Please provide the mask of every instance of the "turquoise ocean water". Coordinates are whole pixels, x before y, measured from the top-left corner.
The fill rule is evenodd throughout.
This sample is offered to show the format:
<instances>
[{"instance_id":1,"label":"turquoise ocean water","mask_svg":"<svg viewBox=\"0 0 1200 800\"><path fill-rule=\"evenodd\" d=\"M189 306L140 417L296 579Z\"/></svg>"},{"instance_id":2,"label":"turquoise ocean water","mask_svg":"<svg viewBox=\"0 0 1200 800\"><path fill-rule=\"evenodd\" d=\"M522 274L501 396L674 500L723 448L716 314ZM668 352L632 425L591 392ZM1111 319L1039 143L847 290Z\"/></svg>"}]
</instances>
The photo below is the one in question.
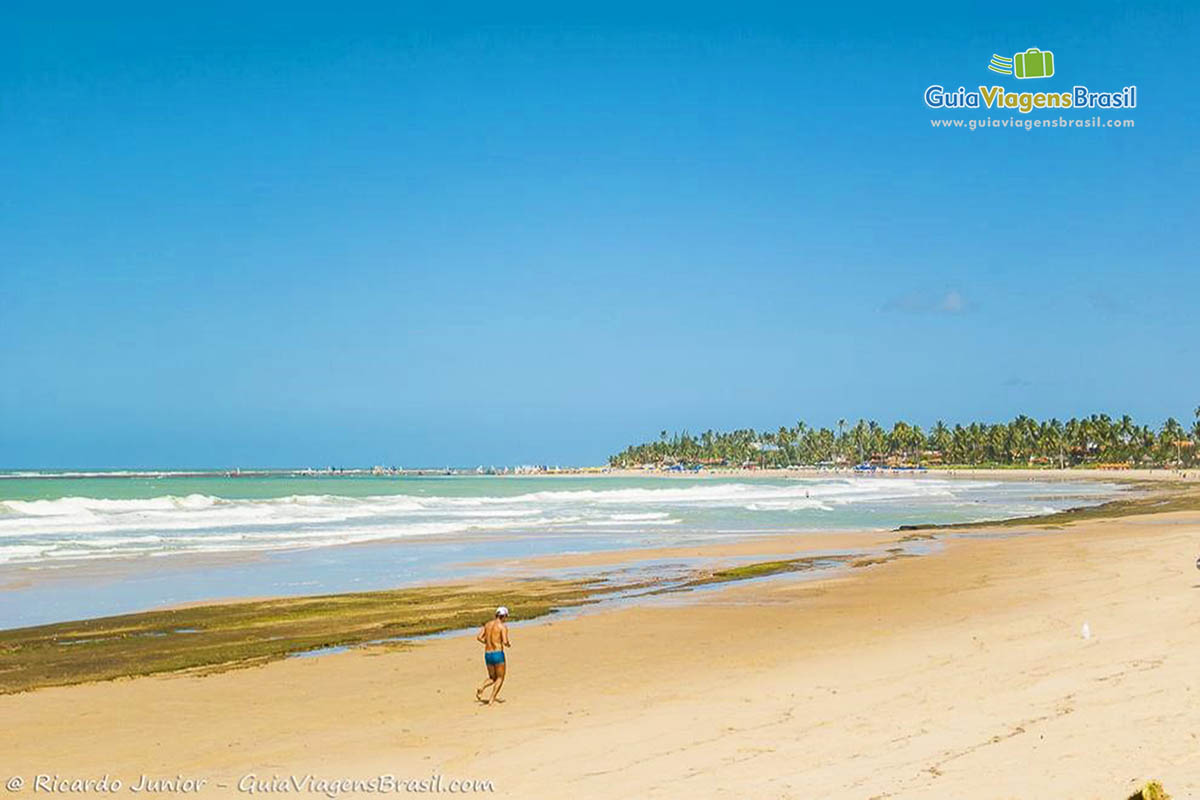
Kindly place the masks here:
<instances>
[{"instance_id":1,"label":"turquoise ocean water","mask_svg":"<svg viewBox=\"0 0 1200 800\"><path fill-rule=\"evenodd\" d=\"M0 473L0 587L4 588L0 628L110 614L212 598L364 590L482 574L494 568L470 565L481 560L713 541L723 538L798 531L888 529L907 523L967 521L1026 515L1102 501L1118 491L1111 484L968 480L911 474L854 477L838 473L804 480L756 478L481 476L318 476L288 473L249 476L109 473Z\"/></svg>"}]
</instances>

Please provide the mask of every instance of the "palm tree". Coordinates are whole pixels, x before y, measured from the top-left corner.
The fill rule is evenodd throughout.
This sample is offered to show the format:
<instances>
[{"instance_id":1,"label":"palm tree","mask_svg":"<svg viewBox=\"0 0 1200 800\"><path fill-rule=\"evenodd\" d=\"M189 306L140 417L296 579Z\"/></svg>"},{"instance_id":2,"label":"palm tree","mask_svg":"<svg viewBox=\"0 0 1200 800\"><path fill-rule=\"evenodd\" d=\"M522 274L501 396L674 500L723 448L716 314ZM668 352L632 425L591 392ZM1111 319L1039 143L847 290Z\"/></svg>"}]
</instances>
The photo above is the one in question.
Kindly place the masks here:
<instances>
[{"instance_id":1,"label":"palm tree","mask_svg":"<svg viewBox=\"0 0 1200 800\"><path fill-rule=\"evenodd\" d=\"M857 451L857 463L861 464L864 460L864 448L866 444L868 435L868 429L864 420L860 418L852 429L850 435Z\"/></svg>"},{"instance_id":2,"label":"palm tree","mask_svg":"<svg viewBox=\"0 0 1200 800\"><path fill-rule=\"evenodd\" d=\"M1164 424L1160 436L1160 447L1168 454L1172 446L1175 448L1176 463L1181 463L1181 442L1185 434L1183 429L1179 422L1172 417L1169 417Z\"/></svg>"},{"instance_id":3,"label":"palm tree","mask_svg":"<svg viewBox=\"0 0 1200 800\"><path fill-rule=\"evenodd\" d=\"M820 461L829 461L831 462L836 460L836 438L834 432L827 428L821 428L816 432L815 439L816 451Z\"/></svg>"},{"instance_id":4,"label":"palm tree","mask_svg":"<svg viewBox=\"0 0 1200 800\"><path fill-rule=\"evenodd\" d=\"M781 465L787 465L792 463L792 434L790 429L785 426L781 426L776 434L776 441L780 449L780 461Z\"/></svg>"},{"instance_id":5,"label":"palm tree","mask_svg":"<svg viewBox=\"0 0 1200 800\"><path fill-rule=\"evenodd\" d=\"M868 424L868 454L873 455L877 453L883 454L884 446L884 433L882 428L876 421L872 420Z\"/></svg>"},{"instance_id":6,"label":"palm tree","mask_svg":"<svg viewBox=\"0 0 1200 800\"><path fill-rule=\"evenodd\" d=\"M969 435L966 429L960 424L956 424L951 434L951 462L957 464L967 463L969 456Z\"/></svg>"},{"instance_id":7,"label":"palm tree","mask_svg":"<svg viewBox=\"0 0 1200 800\"><path fill-rule=\"evenodd\" d=\"M806 423L801 420L796 423L792 430L792 438L795 443L795 447L798 461L804 464L813 464L811 451L806 447L808 427Z\"/></svg>"},{"instance_id":8,"label":"palm tree","mask_svg":"<svg viewBox=\"0 0 1200 800\"><path fill-rule=\"evenodd\" d=\"M1126 461L1130 461L1132 457L1133 442L1136 426L1129 414L1124 414L1117 426L1117 433L1122 460Z\"/></svg>"},{"instance_id":9,"label":"palm tree","mask_svg":"<svg viewBox=\"0 0 1200 800\"><path fill-rule=\"evenodd\" d=\"M951 441L949 429L945 425L943 421L938 419L930 432L929 440L931 445L934 450L938 451L944 461L946 458L947 452L950 448Z\"/></svg>"},{"instance_id":10,"label":"palm tree","mask_svg":"<svg viewBox=\"0 0 1200 800\"><path fill-rule=\"evenodd\" d=\"M1046 430L1045 435L1046 446L1044 454L1047 452L1056 453L1060 470L1064 467L1064 456L1065 434L1063 426L1058 420L1052 418L1045 426Z\"/></svg>"}]
</instances>

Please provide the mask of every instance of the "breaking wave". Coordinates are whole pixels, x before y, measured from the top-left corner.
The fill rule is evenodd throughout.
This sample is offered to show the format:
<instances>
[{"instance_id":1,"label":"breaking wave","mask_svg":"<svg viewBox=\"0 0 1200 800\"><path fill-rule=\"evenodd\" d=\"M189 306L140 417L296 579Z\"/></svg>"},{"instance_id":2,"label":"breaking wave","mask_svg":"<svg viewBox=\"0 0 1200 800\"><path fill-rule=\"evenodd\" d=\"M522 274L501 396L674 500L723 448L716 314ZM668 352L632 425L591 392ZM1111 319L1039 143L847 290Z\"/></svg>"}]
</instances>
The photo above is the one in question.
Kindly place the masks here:
<instances>
[{"instance_id":1,"label":"breaking wave","mask_svg":"<svg viewBox=\"0 0 1200 800\"><path fill-rule=\"evenodd\" d=\"M779 526L821 528L823 519L843 508L956 503L964 493L994 484L930 479L849 479L779 484L748 482L716 482L658 487L576 488L547 490L508 495L446 496L398 494L352 497L333 494L301 494L261 499L231 499L205 494L165 495L142 499L113 499L72 496L49 499L0 501L0 565L135 556L312 548L411 537L514 531L530 533L612 528L617 531L666 529L686 521L705 520L714 528L735 517L751 528L766 514Z\"/></svg>"}]
</instances>

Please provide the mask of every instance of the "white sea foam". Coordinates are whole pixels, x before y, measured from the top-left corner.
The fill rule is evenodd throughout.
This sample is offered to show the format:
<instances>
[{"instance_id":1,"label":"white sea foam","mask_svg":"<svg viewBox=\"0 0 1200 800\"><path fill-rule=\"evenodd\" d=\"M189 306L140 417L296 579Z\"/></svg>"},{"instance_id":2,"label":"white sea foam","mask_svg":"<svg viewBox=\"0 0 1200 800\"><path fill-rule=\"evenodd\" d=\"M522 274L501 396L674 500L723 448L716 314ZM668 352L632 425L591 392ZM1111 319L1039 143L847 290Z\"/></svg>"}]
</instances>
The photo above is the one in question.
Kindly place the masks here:
<instances>
[{"instance_id":1,"label":"white sea foam","mask_svg":"<svg viewBox=\"0 0 1200 800\"><path fill-rule=\"evenodd\" d=\"M832 511L834 506L811 498L799 498L795 499L767 500L749 503L744 508L753 511L796 511L809 510Z\"/></svg>"},{"instance_id":2,"label":"white sea foam","mask_svg":"<svg viewBox=\"0 0 1200 800\"><path fill-rule=\"evenodd\" d=\"M627 528L634 527L638 528L647 527L668 526L680 524L684 520L676 518L641 520L620 520L613 517L607 519L593 520L588 520L584 524L589 527L614 528Z\"/></svg>"},{"instance_id":3,"label":"white sea foam","mask_svg":"<svg viewBox=\"0 0 1200 800\"><path fill-rule=\"evenodd\" d=\"M622 513L612 514L610 519L614 521L629 522L647 521L664 519L670 516L669 512L651 512L647 513Z\"/></svg>"},{"instance_id":4,"label":"white sea foam","mask_svg":"<svg viewBox=\"0 0 1200 800\"><path fill-rule=\"evenodd\" d=\"M513 495L451 496L400 494L354 497L331 494L306 494L260 499L230 499L203 494L165 495L141 499L69 498L0 501L0 563L28 563L127 556L272 550L321 547L392 539L496 531L541 531L663 529L696 520L718 529L733 519L767 520L767 526L814 527L838 509L879 508L898 503L919 506L926 503L949 505L965 502L961 493L984 489L994 484L926 478L853 479L812 482L715 482L647 487L550 489ZM749 522L744 528L759 528L763 523Z\"/></svg>"}]
</instances>

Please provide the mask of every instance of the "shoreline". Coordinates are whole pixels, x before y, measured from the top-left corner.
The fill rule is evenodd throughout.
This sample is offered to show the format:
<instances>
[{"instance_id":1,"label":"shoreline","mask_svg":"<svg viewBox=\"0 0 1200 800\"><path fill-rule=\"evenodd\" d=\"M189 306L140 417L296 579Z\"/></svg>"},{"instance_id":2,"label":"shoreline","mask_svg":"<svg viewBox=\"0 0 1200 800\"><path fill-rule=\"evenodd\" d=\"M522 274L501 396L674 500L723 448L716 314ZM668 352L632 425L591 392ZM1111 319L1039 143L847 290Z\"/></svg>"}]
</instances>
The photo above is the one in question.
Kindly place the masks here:
<instances>
[{"instance_id":1,"label":"shoreline","mask_svg":"<svg viewBox=\"0 0 1200 800\"><path fill-rule=\"evenodd\" d=\"M143 611L0 630L0 647L18 655L0 674L0 694L90 681L207 668L232 669L328 648L353 647L458 630L452 622L487 611L480 595L513 595L525 598L506 603L518 611L536 606L535 618L633 593L653 595L817 569L857 570L924 553L912 551L921 542L947 539L965 531L1012 530L1060 530L1077 524L1151 514L1200 512L1200 493L1188 487L1157 485L1155 490L1101 504L1031 517L942 525L903 525L893 531L819 532L749 536L730 542L675 545L468 562L465 567L503 567L509 573L502 578L468 584L465 580L429 581L403 587L364 592L248 598L215 598L174 604ZM672 578L652 575L645 565L671 560L683 565ZM237 620L232 628L251 626L270 635L271 646L231 630L229 619ZM395 602L414 609L417 621L384 613ZM470 598L446 612L427 616L421 609L445 607L449 596ZM318 618L302 618L318 605ZM580 573L566 577L561 570Z\"/></svg>"},{"instance_id":2,"label":"shoreline","mask_svg":"<svg viewBox=\"0 0 1200 800\"><path fill-rule=\"evenodd\" d=\"M721 544L768 534L773 537L804 531L836 530L843 536L857 530L878 530L927 520L923 513L907 513L901 504L874 517L839 523L835 513L830 523L823 514L768 518L761 526L752 516L740 521L701 523L692 534L689 525L637 528L638 523L616 521L614 530L602 530L587 518L576 527L548 528L523 537L519 510L506 524L510 533L479 530L424 536L401 536L410 520L400 519L394 530L385 522L370 541L335 542L319 547L303 546L309 534L299 535L291 547L254 549L252 544L232 543L228 552L171 551L169 536L159 552L116 552L100 557L14 562L0 566L0 594L13 600L1 616L4 629L133 612L235 597L296 596L420 586L455 580L482 580L488 571L548 554L637 550L645 560L656 547L702 541ZM927 489L905 479L899 494L942 494L958 480L968 494L972 483L997 496L1040 495L1046 502L1024 506L1026 514L1044 505L1060 508L1091 501L1088 494L1119 496L1126 484L1108 483L1080 491L1078 501L1068 485L1032 484L1028 491L1016 484L978 483L970 476L944 476ZM691 493L709 493L703 480L674 484L660 475L610 475L589 481L588 489L668 489L686 486ZM803 484L791 484L777 475L754 473L712 476L708 488L736 482L738 492L781 492L808 497ZM507 484L467 480L468 492L506 497L514 493L536 499L544 488L570 492L569 477L554 485L534 480ZM837 495L843 483L852 484L851 493L892 495L886 476L870 478L826 474L816 479ZM932 519L976 519L1014 513L1001 501L991 507L962 505ZM461 490L400 485L400 480L378 484L406 495L456 495ZM137 491L185 493L195 487L157 485ZM784 556L781 543L766 548L765 556ZM332 486L304 489L315 493L338 490ZM627 516L601 510L599 518ZM277 526L277 538L289 538L285 528ZM542 562L543 570L553 570L553 559ZM88 553L85 540L76 552ZM541 516L556 516L534 508Z\"/></svg>"}]
</instances>

